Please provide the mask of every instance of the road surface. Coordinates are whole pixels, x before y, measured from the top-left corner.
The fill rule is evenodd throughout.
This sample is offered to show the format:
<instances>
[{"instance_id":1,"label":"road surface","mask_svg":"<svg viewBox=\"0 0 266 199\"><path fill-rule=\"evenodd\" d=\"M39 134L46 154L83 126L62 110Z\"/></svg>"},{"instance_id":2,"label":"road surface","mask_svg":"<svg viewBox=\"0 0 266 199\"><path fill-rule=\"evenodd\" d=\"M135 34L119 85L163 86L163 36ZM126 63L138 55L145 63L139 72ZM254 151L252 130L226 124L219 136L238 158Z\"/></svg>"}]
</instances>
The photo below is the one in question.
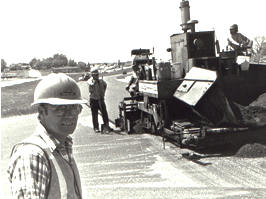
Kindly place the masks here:
<instances>
[{"instance_id":1,"label":"road surface","mask_svg":"<svg viewBox=\"0 0 266 199\"><path fill-rule=\"evenodd\" d=\"M266 162L265 157L247 158L239 158L229 153L225 154L215 153L203 154L197 154L197 156L187 156L187 152L192 152L186 149L180 149L170 143L166 143L166 147L164 150L161 137L147 134L138 134L128 135L117 130L110 134L95 134L92 129L90 110L85 106L80 117L77 129L73 136L74 140L74 153L80 172L84 198L93 198L97 199L102 198L108 199L127 198L172 198L196 198L200 199L205 198L265 198L266 194ZM1 136L2 140L1 151L1 182L2 194L1 198L9 198L10 196L6 172L11 146L32 133L37 123L36 114L32 115L6 118L1 120ZM118 81L113 77L104 77L108 83L108 87L106 101L110 118L114 120L118 113L117 105L123 95L126 95L124 88L126 84ZM87 96L86 82L79 82L84 97Z\"/></svg>"}]
</instances>

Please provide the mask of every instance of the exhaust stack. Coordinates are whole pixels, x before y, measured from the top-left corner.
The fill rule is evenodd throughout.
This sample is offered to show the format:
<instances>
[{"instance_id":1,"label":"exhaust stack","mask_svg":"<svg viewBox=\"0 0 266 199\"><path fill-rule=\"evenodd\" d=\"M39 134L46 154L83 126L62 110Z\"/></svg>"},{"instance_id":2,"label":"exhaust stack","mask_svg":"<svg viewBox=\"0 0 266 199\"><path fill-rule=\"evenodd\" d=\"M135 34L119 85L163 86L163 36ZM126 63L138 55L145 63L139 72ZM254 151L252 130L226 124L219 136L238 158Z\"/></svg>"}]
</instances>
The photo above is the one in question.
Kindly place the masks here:
<instances>
[{"instance_id":1,"label":"exhaust stack","mask_svg":"<svg viewBox=\"0 0 266 199\"><path fill-rule=\"evenodd\" d=\"M191 30L191 32L195 32L195 24L199 22L196 20L190 20L190 10L189 1L185 0L182 0L180 4L180 7L179 7L181 11L181 20L182 24L179 26L181 26L183 31L186 32L189 30Z\"/></svg>"}]
</instances>

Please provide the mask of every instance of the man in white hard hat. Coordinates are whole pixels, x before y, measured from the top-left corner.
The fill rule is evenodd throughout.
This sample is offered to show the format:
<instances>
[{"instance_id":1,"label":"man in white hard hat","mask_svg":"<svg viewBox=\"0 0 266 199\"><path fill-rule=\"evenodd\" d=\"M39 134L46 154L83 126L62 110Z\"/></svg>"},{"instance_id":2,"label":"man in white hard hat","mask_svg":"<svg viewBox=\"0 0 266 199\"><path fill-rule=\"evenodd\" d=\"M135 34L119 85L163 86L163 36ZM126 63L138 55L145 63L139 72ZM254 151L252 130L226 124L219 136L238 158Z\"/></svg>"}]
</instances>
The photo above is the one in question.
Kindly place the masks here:
<instances>
[{"instance_id":1,"label":"man in white hard hat","mask_svg":"<svg viewBox=\"0 0 266 199\"><path fill-rule=\"evenodd\" d=\"M33 105L37 106L38 110L38 116L39 124L34 134L25 140L20 142L13 147L8 170L9 178L11 184L12 194L14 198L27 199L31 199L35 198L42 199L69 198L82 199L81 184L79 174L72 152L72 139L70 136L76 128L78 117L82 109L81 104L88 102L81 98L81 93L76 81L64 74L58 74L51 74L41 80L35 89Z\"/></svg>"},{"instance_id":2,"label":"man in white hard hat","mask_svg":"<svg viewBox=\"0 0 266 199\"><path fill-rule=\"evenodd\" d=\"M228 40L228 46L229 46L235 50L240 54L243 54L248 51L247 50L252 48L252 46L253 42L245 36L242 34L238 32L238 25L236 24L232 24L234 25L230 26L230 38L226 39Z\"/></svg>"},{"instance_id":3,"label":"man in white hard hat","mask_svg":"<svg viewBox=\"0 0 266 199\"><path fill-rule=\"evenodd\" d=\"M109 120L105 102L105 94L107 86L106 82L102 79L99 79L99 72L97 67L95 67L91 69L91 78L87 81L89 89L90 97L90 104L92 115L93 126L95 133L99 133L100 132L99 128L98 115L98 111L100 110L104 124L104 126L105 130L109 132L113 130L109 125Z\"/></svg>"}]
</instances>

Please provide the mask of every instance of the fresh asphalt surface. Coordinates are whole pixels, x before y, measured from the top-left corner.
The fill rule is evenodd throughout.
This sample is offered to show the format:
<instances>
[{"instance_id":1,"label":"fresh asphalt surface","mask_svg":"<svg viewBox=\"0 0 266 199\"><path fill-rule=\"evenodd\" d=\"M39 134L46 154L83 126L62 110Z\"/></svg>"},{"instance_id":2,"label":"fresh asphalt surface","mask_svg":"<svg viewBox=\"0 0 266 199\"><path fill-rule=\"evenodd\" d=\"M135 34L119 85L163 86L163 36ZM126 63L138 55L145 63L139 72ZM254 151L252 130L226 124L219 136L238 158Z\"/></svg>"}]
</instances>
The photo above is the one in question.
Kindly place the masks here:
<instances>
[{"instance_id":1,"label":"fresh asphalt surface","mask_svg":"<svg viewBox=\"0 0 266 199\"><path fill-rule=\"evenodd\" d=\"M205 198L266 198L266 162L265 158L238 158L231 155L222 157L214 153L208 156L201 153L201 158L195 160L191 160L181 155L189 150L184 149L180 149L169 143L165 144L167 148L163 149L163 145L160 137L147 134L138 134L128 135L118 129L109 134L94 134L92 127L90 109L84 106L76 131L73 135L74 141L74 155L80 171L83 193L84 198L112 198L131 198L196 198L200 199ZM6 118L1 120L1 189L1 198L10 198L8 183L6 172L11 147L17 142L25 138L33 132L37 123L36 114L30 115ZM104 77L108 84L106 96L106 102L109 116L113 121L118 115L118 104L122 97L127 95L125 88L126 84L122 82L117 81L115 77ZM86 99L88 95L86 82L79 82L83 95Z\"/></svg>"}]
</instances>

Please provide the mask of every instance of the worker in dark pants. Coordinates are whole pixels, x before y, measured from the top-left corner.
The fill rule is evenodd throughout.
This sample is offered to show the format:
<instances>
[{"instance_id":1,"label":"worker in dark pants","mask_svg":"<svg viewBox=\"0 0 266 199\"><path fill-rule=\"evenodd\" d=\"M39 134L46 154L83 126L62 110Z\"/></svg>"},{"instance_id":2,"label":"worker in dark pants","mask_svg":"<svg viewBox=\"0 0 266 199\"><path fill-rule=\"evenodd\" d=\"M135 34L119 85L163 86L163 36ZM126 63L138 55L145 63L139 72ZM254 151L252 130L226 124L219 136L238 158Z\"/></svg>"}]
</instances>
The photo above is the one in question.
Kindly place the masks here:
<instances>
[{"instance_id":1,"label":"worker in dark pants","mask_svg":"<svg viewBox=\"0 0 266 199\"><path fill-rule=\"evenodd\" d=\"M98 111L100 110L103 119L104 125L105 130L108 131L108 132L113 130L109 125L109 120L104 99L105 93L107 86L106 82L102 79L99 79L99 72L97 68L95 68L91 70L91 78L86 82L88 82L90 97L90 104L92 115L93 126L94 130L96 133L100 132L99 128L98 117Z\"/></svg>"}]
</instances>

